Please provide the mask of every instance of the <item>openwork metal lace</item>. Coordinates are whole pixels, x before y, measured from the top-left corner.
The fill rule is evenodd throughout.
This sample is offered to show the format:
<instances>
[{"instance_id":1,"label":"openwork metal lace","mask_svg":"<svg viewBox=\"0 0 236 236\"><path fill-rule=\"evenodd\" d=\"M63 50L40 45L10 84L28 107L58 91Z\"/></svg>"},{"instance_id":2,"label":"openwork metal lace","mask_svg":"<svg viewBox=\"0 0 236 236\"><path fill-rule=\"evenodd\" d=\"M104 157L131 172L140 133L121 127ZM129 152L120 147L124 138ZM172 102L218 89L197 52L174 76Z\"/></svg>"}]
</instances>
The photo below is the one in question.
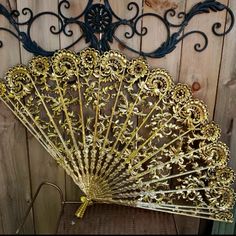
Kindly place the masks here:
<instances>
[{"instance_id":1,"label":"openwork metal lace","mask_svg":"<svg viewBox=\"0 0 236 236\"><path fill-rule=\"evenodd\" d=\"M39 56L32 59L28 65L18 65L10 69L0 83L0 96L3 101L73 180L84 193L83 205L77 212L78 217L82 217L88 205L95 203L112 203L177 214L223 221L232 221L233 217L231 210L235 201L235 194L231 186L234 180L234 171L226 165L229 158L229 148L219 140L220 136L220 129L218 125L208 119L208 112L205 104L200 100L193 98L189 87L184 84L175 84L166 70L158 68L150 69L146 61L141 57L129 60L122 53L112 50L102 54L91 48L86 48L78 54L67 50L59 50L50 58Z\"/></svg>"}]
</instances>

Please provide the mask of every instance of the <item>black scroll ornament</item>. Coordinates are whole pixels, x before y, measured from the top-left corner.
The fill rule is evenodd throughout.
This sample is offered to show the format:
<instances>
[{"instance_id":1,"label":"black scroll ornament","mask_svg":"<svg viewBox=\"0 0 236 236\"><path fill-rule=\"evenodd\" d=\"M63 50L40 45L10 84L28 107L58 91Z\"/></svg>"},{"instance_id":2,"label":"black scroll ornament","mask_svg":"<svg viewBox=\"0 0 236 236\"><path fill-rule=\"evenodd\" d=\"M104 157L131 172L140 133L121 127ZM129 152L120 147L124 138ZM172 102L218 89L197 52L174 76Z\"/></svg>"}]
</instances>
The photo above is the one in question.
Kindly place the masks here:
<instances>
[{"instance_id":1,"label":"black scroll ornament","mask_svg":"<svg viewBox=\"0 0 236 236\"><path fill-rule=\"evenodd\" d=\"M188 13L180 12L177 14L175 9L167 9L163 16L153 13L141 13L139 6L136 2L130 2L127 6L128 11L134 11L134 16L129 19L120 18L113 10L108 0L104 0L104 4L94 4L93 0L89 0L85 8L82 13L75 17L68 17L63 14L63 9L70 9L70 2L67 0L62 0L58 5L58 13L47 11L34 14L30 8L26 8L22 9L21 14L18 10L9 11L0 3L0 15L3 15L15 29L15 31L2 27L0 29L11 34L20 41L25 49L35 55L52 56L55 51L48 51L44 49L35 41L31 38L31 30L35 22L38 18L50 15L56 17L59 22L58 28L54 25L50 26L50 32L56 35L63 34L69 37L73 36L73 31L67 28L72 24L76 24L81 29L82 33L76 40L64 49L69 49L73 46L78 43L84 38L91 48L92 47L102 52L110 50L110 44L115 40L127 49L145 57L160 58L172 52L181 40L190 35L195 34L199 34L204 40L203 44L197 43L194 45L194 49L199 52L206 50L208 43L207 35L203 32L198 30L194 30L184 33L184 29L195 16L205 13L216 12L226 10L230 17L230 22L228 28L222 33L217 32L221 27L223 28L221 23L217 22L212 25L212 31L215 36L223 36L230 32L234 24L234 15L231 9L223 4L215 0L206 0L198 3L192 7ZM141 29L138 29L138 24L143 18L150 16L157 18L165 27L167 35L165 40L158 48L151 52L146 52L135 49L123 43L115 34L116 30L122 25L127 25L129 30L124 33L124 36L128 39L132 38L135 35L142 37L149 33L147 28L142 26ZM23 14L29 18L23 22L18 22L17 19L20 15ZM181 22L178 24L171 23L170 18L176 16ZM26 26L26 31L21 31L19 27L23 25ZM171 34L171 28L176 28L175 32ZM0 39L0 47L3 47L3 43ZM102 37L97 38L96 34L98 34Z\"/></svg>"}]
</instances>

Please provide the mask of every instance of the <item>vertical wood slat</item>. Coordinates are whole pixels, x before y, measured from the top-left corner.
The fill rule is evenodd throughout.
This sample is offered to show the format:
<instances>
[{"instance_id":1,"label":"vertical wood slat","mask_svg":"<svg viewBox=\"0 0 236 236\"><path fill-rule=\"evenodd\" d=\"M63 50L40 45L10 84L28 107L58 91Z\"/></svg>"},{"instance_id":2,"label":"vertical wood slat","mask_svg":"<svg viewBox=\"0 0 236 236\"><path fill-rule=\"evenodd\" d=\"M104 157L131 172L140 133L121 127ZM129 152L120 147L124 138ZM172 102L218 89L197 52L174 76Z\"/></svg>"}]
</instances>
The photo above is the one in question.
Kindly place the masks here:
<instances>
[{"instance_id":1,"label":"vertical wood slat","mask_svg":"<svg viewBox=\"0 0 236 236\"><path fill-rule=\"evenodd\" d=\"M36 139L28 132L29 155L31 174L32 192L35 193L37 188L42 182L47 181L57 184L62 190L64 192L65 185L63 169L58 166L54 159L50 156ZM56 222L60 208L60 200L57 191L46 186L42 188L42 189L34 205L35 229L38 234L46 233L46 234L55 232ZM59 48L59 39L58 35L53 35L49 30L50 26L53 25L58 29L58 19L53 16L44 16L39 18L32 24L31 33L32 39L39 43L39 45L47 50L54 50ZM34 14L45 11L57 12L58 2L57 0L49 0L51 1L43 0L38 1L22 0L17 1L18 10L20 11L25 7L31 8ZM21 53L22 63L27 64L29 60L34 56L30 53L28 53L21 45ZM20 17L20 21L25 21L28 17L21 14ZM23 26L20 28L25 30Z\"/></svg>"},{"instance_id":2,"label":"vertical wood slat","mask_svg":"<svg viewBox=\"0 0 236 236\"><path fill-rule=\"evenodd\" d=\"M223 32L225 23L226 13L225 11L215 13L211 11L211 14L204 14L196 16L196 18L193 18L186 28L185 33L194 30L199 30L203 32L207 35L209 43L206 49L202 52L195 52L194 47L195 43L200 43L203 47L204 43L203 38L198 34L190 35L184 39L183 44L180 73L180 77L179 81L186 83L192 87L193 95L198 98L202 99L207 105L209 111L210 119L212 119L214 109L218 76L221 57L222 46L223 42L223 37L218 37L214 35L211 28L214 23L219 22L223 25L218 32ZM193 0L187 1L186 10L189 11L192 6L199 1ZM227 5L227 0L220 0L221 3Z\"/></svg>"},{"instance_id":3,"label":"vertical wood slat","mask_svg":"<svg viewBox=\"0 0 236 236\"><path fill-rule=\"evenodd\" d=\"M27 155L26 133L25 129L7 107L0 101L0 111L1 109L0 118L0 184L1 188L0 195L0 234L14 234L19 225L22 220L31 197L29 170ZM0 49L0 78L3 78L6 71L12 66L20 62L19 42L11 35L1 30L0 35L0 39L3 43L3 48ZM33 218L31 213L23 230L24 233L33 233ZM16 9L16 2L12 1L0 0L0 3L9 9ZM10 26L9 22L2 16L0 16L0 27L5 27L14 31L14 28Z\"/></svg>"},{"instance_id":4,"label":"vertical wood slat","mask_svg":"<svg viewBox=\"0 0 236 236\"><path fill-rule=\"evenodd\" d=\"M236 77L235 79L236 71L236 62L235 64L236 56L236 45L235 41L236 37L236 27L234 26L232 30L229 34L225 36L223 52L222 60L219 77L219 81L218 85L216 102L214 116L214 120L221 126L222 132L221 136L223 141L230 145L230 140L232 139L233 131L233 127L236 126L235 120L236 116L236 106L235 108L236 100ZM229 6L233 12L236 12L236 2L231 0ZM232 158L235 164L236 156L233 156ZM231 149L234 145L232 144Z\"/></svg>"},{"instance_id":5,"label":"vertical wood slat","mask_svg":"<svg viewBox=\"0 0 236 236\"><path fill-rule=\"evenodd\" d=\"M194 30L199 30L203 32L207 35L209 44L207 48L202 52L196 52L194 49L194 45L199 42L203 47L204 41L200 36L196 34L191 35L184 39L183 44L181 61L180 72L180 76L179 81L182 83L186 83L191 86L194 97L201 99L207 104L209 112L209 118L212 119L213 115L216 94L217 82L221 57L221 53L223 42L223 37L218 37L213 34L211 27L215 22L219 22L222 24L221 31L222 33L224 30L225 20L226 16L226 12L224 10L223 12L204 14L192 19L188 26L186 28L185 33ZM206 220L195 219L195 224L193 225L194 233L198 232L200 224L205 228L209 222ZM187 1L186 9L187 13L195 3L196 4L199 1L193 0ZM227 5L227 0L221 0L220 2ZM185 223L181 223L184 227Z\"/></svg>"},{"instance_id":6,"label":"vertical wood slat","mask_svg":"<svg viewBox=\"0 0 236 236\"><path fill-rule=\"evenodd\" d=\"M143 17L143 27L147 27L149 31L147 35L143 37L142 42L142 50L146 52L150 52L159 47L163 41L165 41L167 35L166 30L164 26L161 21L154 17ZM179 43L176 49L172 52L164 57L159 59L147 58L149 65L155 68L157 67L164 68L169 72L175 82L179 80L179 74L181 58L181 47L181 43ZM180 1L176 0L165 1L145 0L144 3L144 13L148 13L150 12L158 14L163 17L165 11L171 8L175 9L177 13L180 12L184 12L186 4L185 0ZM172 215L174 218L176 224L177 230L179 234L194 234L198 233L199 219L189 217L185 216L176 215ZM175 24L179 23L176 18L169 17L170 22L175 23ZM170 30L172 32L178 29L175 28Z\"/></svg>"},{"instance_id":7,"label":"vertical wood slat","mask_svg":"<svg viewBox=\"0 0 236 236\"><path fill-rule=\"evenodd\" d=\"M143 36L142 43L142 51L151 52L158 48L161 44L161 43L165 41L167 36L167 31L163 23L157 18L152 16L152 17L148 16L143 18L143 27L147 27L148 32L146 36ZM155 67L164 68L169 72L172 77L174 81L178 81L179 69L180 65L181 49L181 43L179 43L176 49L169 54L164 57L159 59L147 58L148 62L151 67ZM148 0L144 0L144 13L154 13L163 16L166 10L171 8L175 9L177 13L180 12L185 11L185 0L174 0L164 1ZM176 16L174 17L167 17L171 22L176 24L179 23ZM175 32L178 28L174 28L170 30Z\"/></svg>"},{"instance_id":8,"label":"vertical wood slat","mask_svg":"<svg viewBox=\"0 0 236 236\"><path fill-rule=\"evenodd\" d=\"M135 34L132 38L128 39L129 38L125 37L125 33L131 33L131 30L129 26L123 26L123 25L119 27L118 28L115 33L115 36L120 39L122 43L135 49L140 52L141 42L141 37ZM132 11L128 10L128 4L135 1L129 0L123 0L119 1L115 0L109 0L110 4L113 10L117 15L118 16L123 19L131 19L135 14L136 12L134 7ZM125 54L128 58L138 57L139 55L126 49L125 47L114 39L113 38L113 42L111 45L111 49L116 50L118 50ZM142 14L142 0L138 0L134 2L139 6L139 14ZM137 25L138 32L141 28L141 20ZM118 20L114 18L114 22Z\"/></svg>"},{"instance_id":9,"label":"vertical wood slat","mask_svg":"<svg viewBox=\"0 0 236 236\"><path fill-rule=\"evenodd\" d=\"M214 119L220 126L222 130L221 136L223 141L230 147L230 160L229 164L236 172L236 104L236 68L235 64L236 56L236 45L235 41L236 37L236 30L235 25L231 32L225 37L223 50L222 61L220 69L219 79L217 93L216 102L215 106ZM212 234L222 234L235 235L236 231L236 207L234 207L234 223L230 224L215 221L213 225ZM235 14L236 10L236 2L232 0L229 0L229 6ZM236 183L234 183L234 189L236 189Z\"/></svg>"}]
</instances>

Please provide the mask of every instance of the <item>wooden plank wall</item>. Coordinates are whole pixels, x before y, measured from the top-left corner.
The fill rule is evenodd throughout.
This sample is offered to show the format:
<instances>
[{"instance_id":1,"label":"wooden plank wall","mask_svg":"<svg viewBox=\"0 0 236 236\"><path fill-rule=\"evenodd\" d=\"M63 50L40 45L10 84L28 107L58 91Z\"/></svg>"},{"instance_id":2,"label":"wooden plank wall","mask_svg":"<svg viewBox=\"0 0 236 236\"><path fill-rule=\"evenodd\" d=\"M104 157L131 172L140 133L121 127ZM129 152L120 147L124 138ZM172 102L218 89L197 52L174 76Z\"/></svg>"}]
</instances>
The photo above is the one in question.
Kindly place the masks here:
<instances>
[{"instance_id":1,"label":"wooden plank wall","mask_svg":"<svg viewBox=\"0 0 236 236\"><path fill-rule=\"evenodd\" d=\"M56 163L45 150L31 134L27 132L29 159L30 170L32 189L32 194L35 194L36 191L41 182L48 181L55 183L64 191L65 187L64 175L64 171L58 167ZM49 233L55 231L56 220L59 213L60 205L58 193L46 186L45 186L37 199L34 209L35 231L42 233ZM48 50L54 50L59 48L60 38L50 33L49 28L52 24L58 27L58 19L52 16L48 16L37 20L31 32L32 38L44 48ZM17 8L20 12L26 6L32 9L33 13L37 14L43 11L48 11L57 12L57 1L52 1L42 0L38 1L24 0L17 1ZM21 45L21 57L22 63L27 64L32 57L32 54L28 53ZM22 15L18 18L20 22L27 20L27 16ZM50 26L46 23L50 21Z\"/></svg>"},{"instance_id":2,"label":"wooden plank wall","mask_svg":"<svg viewBox=\"0 0 236 236\"><path fill-rule=\"evenodd\" d=\"M200 30L208 34L209 44L205 51L199 53L194 50L195 43L204 44L201 37L197 35L188 36L183 42L178 45L175 51L161 59L148 59L149 64L153 67L162 67L168 70L176 82L185 82L191 87L195 97L202 99L208 106L211 118L218 122L222 129L222 139L230 146L232 153L232 160L230 164L236 169L236 158L235 154L236 140L236 87L235 78L236 74L235 67L236 33L235 26L231 33L225 37L217 37L211 33L211 26L216 22L220 22L223 26L219 30L223 32L227 14L223 11L219 13L206 14L196 18L187 26L185 33L192 30ZM4 105L0 102L0 184L1 188L0 195L0 233L14 233L29 203L39 184L43 181L51 181L60 186L68 200L78 200L80 193L73 181L65 175L64 171L59 168L53 160L24 128ZM38 199L32 212L24 228L24 232L50 233L54 231L56 217L59 209L58 196L52 189L46 187ZM51 50L65 47L74 41L81 33L78 26L72 25L66 29L74 31L72 38L64 35L57 37L49 33L49 27L53 25L58 28L58 19L52 16L38 20L32 29L32 38L46 49ZM116 34L123 42L139 50L150 51L157 47L166 37L166 29L160 26L160 21L153 17L145 17L138 27L144 26L148 28L149 32L145 37L135 37L129 40L124 37L124 32L129 31L128 27L121 27ZM18 63L26 63L33 56L26 52L16 39L5 32L0 31L0 40L4 42L4 47L0 49L0 77L3 77L7 68ZM200 0L138 0L136 2L144 13L151 12L163 15L165 9L173 7L179 11L187 11ZM17 9L21 11L24 7L30 7L35 14L41 11L52 11L57 12L57 7L59 0L0 0L0 3L10 9ZM179 234L196 234L206 222L190 217L176 216L174 217ZM110 0L113 10L122 17L132 17L132 11L127 11L127 5L132 0ZM77 16L86 5L87 0L70 0L71 7L65 10L65 14L69 16ZM114 42L112 48L123 51L130 58L136 55L128 51L120 44ZM236 14L236 2L232 0L220 0L224 4L228 4ZM77 51L87 46L84 41L70 49ZM6 26L10 27L4 18L0 16L0 27ZM18 21L24 21L28 17L21 14ZM172 18L173 22L177 23L176 18Z\"/></svg>"},{"instance_id":3,"label":"wooden plank wall","mask_svg":"<svg viewBox=\"0 0 236 236\"><path fill-rule=\"evenodd\" d=\"M230 146L231 157L230 164L233 169L236 170L236 75L236 63L235 65L236 57L236 42L235 44L236 36L236 27L234 27L231 32L224 40L224 45L222 53L222 63L220 69L216 100L214 114L214 120L221 126L222 130L222 140ZM227 224L219 222L214 222L212 234L232 235L236 235L236 205L234 211L235 219L232 224ZM229 3L229 7L236 13L236 1L231 0ZM234 188L236 189L236 184L234 184Z\"/></svg>"},{"instance_id":4,"label":"wooden plank wall","mask_svg":"<svg viewBox=\"0 0 236 236\"><path fill-rule=\"evenodd\" d=\"M10 234L14 233L19 224L31 198L31 191L29 171L28 153L27 148L26 130L8 109L0 102L0 182L1 189L0 192L0 234ZM12 36L1 31L0 33L0 37L3 43L4 47L0 52L0 72L2 77L4 73L9 67L21 62L19 42L15 40ZM25 228L25 232L33 233L33 218L31 213L30 219ZM9 9L16 9L16 1L0 1L4 5ZM13 29L9 27L8 22L0 16L1 26Z\"/></svg>"}]
</instances>

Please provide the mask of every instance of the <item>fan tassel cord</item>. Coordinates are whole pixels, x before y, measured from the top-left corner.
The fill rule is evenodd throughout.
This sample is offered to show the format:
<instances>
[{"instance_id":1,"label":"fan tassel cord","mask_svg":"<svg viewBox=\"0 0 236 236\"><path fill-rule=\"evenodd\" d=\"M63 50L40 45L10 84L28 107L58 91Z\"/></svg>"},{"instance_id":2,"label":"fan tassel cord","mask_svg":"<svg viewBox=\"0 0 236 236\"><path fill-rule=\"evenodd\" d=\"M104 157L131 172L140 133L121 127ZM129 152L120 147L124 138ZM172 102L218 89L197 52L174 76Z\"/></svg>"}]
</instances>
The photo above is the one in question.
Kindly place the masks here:
<instances>
[{"instance_id":1,"label":"fan tassel cord","mask_svg":"<svg viewBox=\"0 0 236 236\"><path fill-rule=\"evenodd\" d=\"M78 209L75 214L78 218L83 218L85 212L88 206L93 204L92 201L85 196L81 196L81 198L80 198L82 203Z\"/></svg>"}]
</instances>

